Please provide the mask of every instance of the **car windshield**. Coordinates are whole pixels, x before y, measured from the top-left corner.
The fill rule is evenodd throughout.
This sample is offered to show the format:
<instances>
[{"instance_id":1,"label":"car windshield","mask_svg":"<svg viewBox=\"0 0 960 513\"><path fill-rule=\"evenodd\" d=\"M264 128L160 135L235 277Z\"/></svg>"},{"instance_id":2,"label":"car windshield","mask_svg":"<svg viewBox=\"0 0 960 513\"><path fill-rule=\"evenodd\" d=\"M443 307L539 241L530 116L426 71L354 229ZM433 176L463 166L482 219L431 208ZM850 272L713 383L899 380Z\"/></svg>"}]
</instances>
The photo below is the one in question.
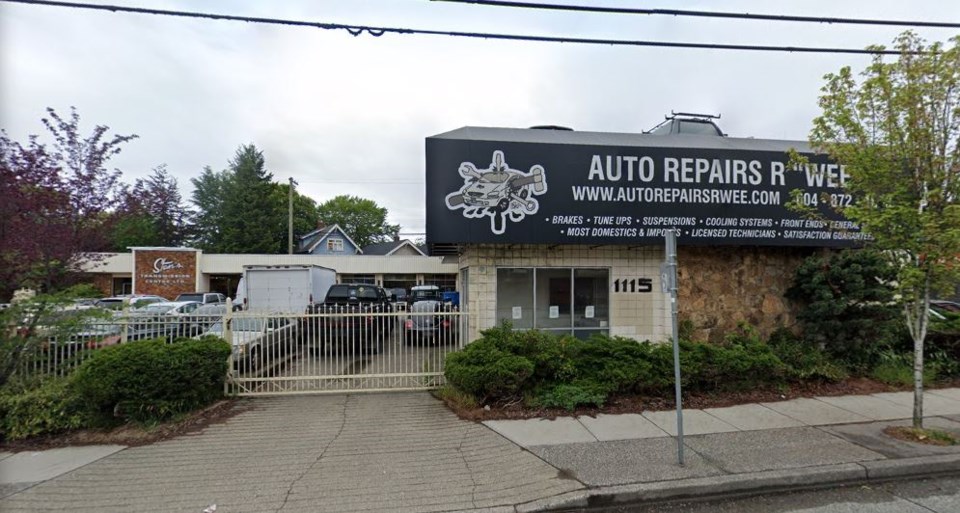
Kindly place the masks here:
<instances>
[{"instance_id":1,"label":"car windshield","mask_svg":"<svg viewBox=\"0 0 960 513\"><path fill-rule=\"evenodd\" d=\"M334 285L329 290L327 297L330 299L349 299L353 298L372 299L377 299L377 294L373 286L365 286L361 285L355 286L346 286Z\"/></svg>"},{"instance_id":2,"label":"car windshield","mask_svg":"<svg viewBox=\"0 0 960 513\"><path fill-rule=\"evenodd\" d=\"M195 314L200 315L217 315L221 316L225 314L226 309L225 306L217 304L219 305L207 305L199 307L194 311Z\"/></svg>"},{"instance_id":3,"label":"car windshield","mask_svg":"<svg viewBox=\"0 0 960 513\"><path fill-rule=\"evenodd\" d=\"M123 299L102 299L97 302L97 306L110 309L117 310L123 308Z\"/></svg>"},{"instance_id":4,"label":"car windshield","mask_svg":"<svg viewBox=\"0 0 960 513\"><path fill-rule=\"evenodd\" d=\"M413 290L412 296L415 301L428 300L441 300L441 294L439 290Z\"/></svg>"},{"instance_id":5,"label":"car windshield","mask_svg":"<svg viewBox=\"0 0 960 513\"><path fill-rule=\"evenodd\" d=\"M140 308L139 307L139 311L146 313L161 314L168 313L174 309L176 305L157 303L153 304L149 304Z\"/></svg>"},{"instance_id":6,"label":"car windshield","mask_svg":"<svg viewBox=\"0 0 960 513\"><path fill-rule=\"evenodd\" d=\"M492 171L481 174L480 179L481 181L491 183L501 183L505 181L511 175L505 171Z\"/></svg>"}]
</instances>

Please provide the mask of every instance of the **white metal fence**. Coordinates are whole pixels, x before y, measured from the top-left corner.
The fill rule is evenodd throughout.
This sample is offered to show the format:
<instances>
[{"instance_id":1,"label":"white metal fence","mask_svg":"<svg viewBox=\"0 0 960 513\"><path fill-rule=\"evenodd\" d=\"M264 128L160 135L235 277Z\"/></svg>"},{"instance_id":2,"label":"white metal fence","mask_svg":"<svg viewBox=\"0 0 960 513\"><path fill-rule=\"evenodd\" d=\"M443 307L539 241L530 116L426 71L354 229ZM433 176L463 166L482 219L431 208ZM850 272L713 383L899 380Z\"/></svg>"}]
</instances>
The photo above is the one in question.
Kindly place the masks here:
<instances>
[{"instance_id":1,"label":"white metal fence","mask_svg":"<svg viewBox=\"0 0 960 513\"><path fill-rule=\"evenodd\" d=\"M293 314L250 312L226 312L222 315L145 316L130 311L103 318L86 318L68 329L44 333L40 327L38 348L21 361L19 372L28 376L44 374L64 375L100 348L147 339L161 338L171 341L179 337L217 336L231 342L233 346L226 383L226 393L242 395L272 395L356 391L413 390L434 388L444 383L444 361L449 353L463 348L468 333L467 314L448 307L433 309L415 308L406 311L364 311L338 309L318 314Z\"/></svg>"},{"instance_id":2,"label":"white metal fence","mask_svg":"<svg viewBox=\"0 0 960 513\"><path fill-rule=\"evenodd\" d=\"M435 388L444 382L443 372L446 355L463 347L467 333L466 314L455 310L416 312L357 311L353 309L336 309L324 313L304 315L269 315L241 312L227 316L221 326L231 332L222 336L233 341L234 348L228 381L228 392L240 395L265 395L354 391L409 390Z\"/></svg>"}]
</instances>

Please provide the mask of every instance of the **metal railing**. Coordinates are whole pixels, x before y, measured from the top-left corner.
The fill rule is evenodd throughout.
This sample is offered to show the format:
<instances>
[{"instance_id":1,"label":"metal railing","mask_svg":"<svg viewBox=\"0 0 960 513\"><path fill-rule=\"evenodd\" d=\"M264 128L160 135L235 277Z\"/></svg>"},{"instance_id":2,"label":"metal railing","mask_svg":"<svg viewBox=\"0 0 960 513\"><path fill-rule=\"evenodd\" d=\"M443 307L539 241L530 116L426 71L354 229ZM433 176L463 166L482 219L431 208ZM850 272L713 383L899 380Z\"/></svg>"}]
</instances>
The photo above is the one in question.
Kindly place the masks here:
<instances>
[{"instance_id":1,"label":"metal railing","mask_svg":"<svg viewBox=\"0 0 960 513\"><path fill-rule=\"evenodd\" d=\"M240 395L268 395L355 391L412 390L436 388L444 383L444 362L447 354L463 348L467 332L466 314L449 308L426 312L396 312L338 307L315 314L259 314L255 312L238 312L227 316L224 323L234 347L226 391ZM253 336L251 329L263 334L258 338Z\"/></svg>"},{"instance_id":2,"label":"metal railing","mask_svg":"<svg viewBox=\"0 0 960 513\"><path fill-rule=\"evenodd\" d=\"M146 315L130 310L103 316L84 316L62 324L38 325L14 328L14 336L20 337L23 351L16 373L21 377L64 376L72 371L97 350L119 344L151 339L160 339L170 342L182 337L190 338L198 336L221 319L220 315L200 315L178 316Z\"/></svg>"},{"instance_id":3,"label":"metal railing","mask_svg":"<svg viewBox=\"0 0 960 513\"><path fill-rule=\"evenodd\" d=\"M385 311L336 308L317 314L301 314L231 311L221 315L145 316L131 310L117 313L109 317L84 319L69 330L36 330L30 335L37 341L31 352L23 358L17 372L23 376L66 375L96 351L109 346L157 338L171 342L181 337L198 338L207 335L223 338L233 345L225 388L227 394L250 395L271 395L358 391L415 390L435 388L444 383L444 361L449 353L464 348L467 334L467 314L448 307L431 308L425 311L414 307L406 311Z\"/></svg>"}]
</instances>

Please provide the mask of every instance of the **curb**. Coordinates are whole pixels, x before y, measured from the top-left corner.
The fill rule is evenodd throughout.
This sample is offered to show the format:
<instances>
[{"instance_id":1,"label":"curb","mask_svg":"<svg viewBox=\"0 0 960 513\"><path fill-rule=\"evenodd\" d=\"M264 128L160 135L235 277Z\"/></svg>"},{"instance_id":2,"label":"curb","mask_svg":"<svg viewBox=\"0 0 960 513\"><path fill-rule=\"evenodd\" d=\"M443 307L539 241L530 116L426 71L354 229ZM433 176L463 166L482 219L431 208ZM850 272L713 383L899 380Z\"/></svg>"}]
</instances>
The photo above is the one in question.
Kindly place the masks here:
<instances>
[{"instance_id":1,"label":"curb","mask_svg":"<svg viewBox=\"0 0 960 513\"><path fill-rule=\"evenodd\" d=\"M678 480L599 487L576 491L515 506L518 513L529 513L581 508L604 507L650 502L659 502L688 499L700 500L734 496L750 495L781 491L880 481L902 478L912 478L960 472L960 454L951 454L886 460L881 460L792 469L767 471Z\"/></svg>"}]
</instances>

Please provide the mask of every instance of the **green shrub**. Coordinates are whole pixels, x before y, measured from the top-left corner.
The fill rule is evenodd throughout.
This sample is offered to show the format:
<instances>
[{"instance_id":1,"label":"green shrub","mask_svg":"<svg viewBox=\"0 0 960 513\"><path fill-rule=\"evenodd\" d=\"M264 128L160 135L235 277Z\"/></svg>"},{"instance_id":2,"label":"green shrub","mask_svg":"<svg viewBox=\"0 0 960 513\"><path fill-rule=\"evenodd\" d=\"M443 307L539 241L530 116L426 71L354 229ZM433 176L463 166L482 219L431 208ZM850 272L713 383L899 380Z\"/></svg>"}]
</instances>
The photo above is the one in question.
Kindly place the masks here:
<instances>
[{"instance_id":1,"label":"green shrub","mask_svg":"<svg viewBox=\"0 0 960 513\"><path fill-rule=\"evenodd\" d=\"M101 349L82 363L73 376L72 388L84 401L93 419L102 424L111 424L121 421L155 422L204 406L222 397L223 385L227 370L227 359L231 350L230 345L219 338L206 337L200 340L180 339L170 345L161 340L139 341Z\"/></svg>"},{"instance_id":2,"label":"green shrub","mask_svg":"<svg viewBox=\"0 0 960 513\"><path fill-rule=\"evenodd\" d=\"M639 343L627 338L596 335L585 341L569 336L559 337L535 331L514 331L507 325L483 331L483 337L447 357L445 373L449 384L475 397L482 403L512 400L525 396L532 406L572 409L580 405L603 405L611 394L632 393L662 395L671 393L674 386L674 365L672 344ZM680 352L682 384L688 392L705 392L717 390L737 390L781 384L790 374L789 368L767 344L763 343L752 329L744 327L721 345L681 341Z\"/></svg>"},{"instance_id":3,"label":"green shrub","mask_svg":"<svg viewBox=\"0 0 960 513\"><path fill-rule=\"evenodd\" d=\"M445 366L445 375L448 382L462 391L472 394L483 402L490 400L500 400L519 397L528 385L527 381L533 374L535 365L526 358L498 349L493 341L482 339L469 344L464 350L448 355Z\"/></svg>"},{"instance_id":4,"label":"green shrub","mask_svg":"<svg viewBox=\"0 0 960 513\"><path fill-rule=\"evenodd\" d=\"M803 327L804 336L813 347L820 347L858 369L869 368L883 350L904 338L904 324L901 320L899 308L895 304L892 284L896 279L896 271L879 252L869 250L846 250L830 254L828 258L813 256L805 260L797 270L793 285L786 295L802 304L797 316Z\"/></svg>"},{"instance_id":5,"label":"green shrub","mask_svg":"<svg viewBox=\"0 0 960 513\"><path fill-rule=\"evenodd\" d=\"M594 383L611 393L616 392L633 392L639 390L644 384L655 381L652 364L650 360L651 345L647 343L639 343L631 339L601 335L595 335L586 341L581 341L571 337L567 337L567 343L576 348L570 355L578 379Z\"/></svg>"},{"instance_id":6,"label":"green shrub","mask_svg":"<svg viewBox=\"0 0 960 513\"><path fill-rule=\"evenodd\" d=\"M601 406L605 403L610 392L608 387L596 382L585 380L579 380L568 384L564 383L556 384L537 393L533 401L533 405L548 408L562 408L569 411L581 405Z\"/></svg>"},{"instance_id":7,"label":"green shrub","mask_svg":"<svg viewBox=\"0 0 960 513\"><path fill-rule=\"evenodd\" d=\"M68 378L50 378L31 388L25 388L10 386L0 389L0 439L16 440L59 433L84 426L88 419L84 413L83 402L69 390Z\"/></svg>"},{"instance_id":8,"label":"green shrub","mask_svg":"<svg viewBox=\"0 0 960 513\"><path fill-rule=\"evenodd\" d=\"M906 386L912 386L914 381L913 358L912 354L908 353L895 353L891 351L887 351L880 355L879 361L872 370L870 376L877 380L891 385ZM923 375L924 387L932 384L936 377L936 369L926 365Z\"/></svg>"},{"instance_id":9,"label":"green shrub","mask_svg":"<svg viewBox=\"0 0 960 513\"><path fill-rule=\"evenodd\" d=\"M822 350L812 345L805 340L796 336L783 328L772 333L768 344L776 356L787 366L787 376L795 381L818 380L832 382L837 382L846 379L849 375L845 368Z\"/></svg>"}]
</instances>

